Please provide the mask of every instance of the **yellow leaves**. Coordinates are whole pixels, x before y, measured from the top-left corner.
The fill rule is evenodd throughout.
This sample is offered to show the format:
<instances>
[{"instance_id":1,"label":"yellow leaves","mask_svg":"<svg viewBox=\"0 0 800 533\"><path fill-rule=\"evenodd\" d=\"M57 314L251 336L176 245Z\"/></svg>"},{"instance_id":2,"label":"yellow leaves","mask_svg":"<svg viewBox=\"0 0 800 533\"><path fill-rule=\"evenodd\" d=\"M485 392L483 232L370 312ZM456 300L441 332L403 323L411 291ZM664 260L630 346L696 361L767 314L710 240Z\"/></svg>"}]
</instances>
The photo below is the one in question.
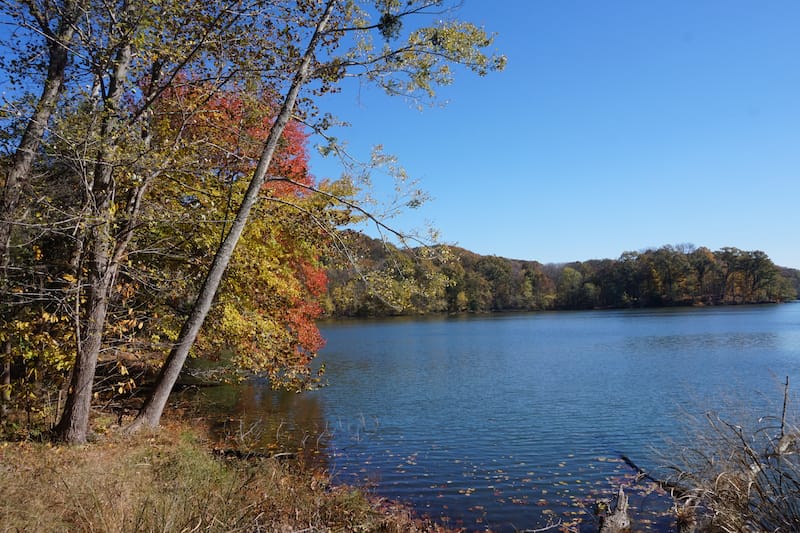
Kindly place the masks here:
<instances>
[{"instance_id":1,"label":"yellow leaves","mask_svg":"<svg viewBox=\"0 0 800 533\"><path fill-rule=\"evenodd\" d=\"M47 323L54 323L58 322L61 318L65 318L66 320L66 317L60 317L54 314L49 313L46 311L42 311L42 320Z\"/></svg>"},{"instance_id":2,"label":"yellow leaves","mask_svg":"<svg viewBox=\"0 0 800 533\"><path fill-rule=\"evenodd\" d=\"M121 335L128 333L130 333L135 330L143 328L141 327L144 325L135 318L123 319L118 321L110 328L111 332Z\"/></svg>"},{"instance_id":3,"label":"yellow leaves","mask_svg":"<svg viewBox=\"0 0 800 533\"><path fill-rule=\"evenodd\" d=\"M68 316L50 312L42 309L29 309L17 319L0 323L0 340L11 340L11 356L29 362L29 366L39 372L49 373L54 372L58 373L67 370L71 367L75 349L74 338L74 333Z\"/></svg>"},{"instance_id":4,"label":"yellow leaves","mask_svg":"<svg viewBox=\"0 0 800 533\"><path fill-rule=\"evenodd\" d=\"M116 383L114 387L114 391L118 394L122 394L128 392L130 392L137 387L136 386L135 382L132 378L127 380Z\"/></svg>"}]
</instances>

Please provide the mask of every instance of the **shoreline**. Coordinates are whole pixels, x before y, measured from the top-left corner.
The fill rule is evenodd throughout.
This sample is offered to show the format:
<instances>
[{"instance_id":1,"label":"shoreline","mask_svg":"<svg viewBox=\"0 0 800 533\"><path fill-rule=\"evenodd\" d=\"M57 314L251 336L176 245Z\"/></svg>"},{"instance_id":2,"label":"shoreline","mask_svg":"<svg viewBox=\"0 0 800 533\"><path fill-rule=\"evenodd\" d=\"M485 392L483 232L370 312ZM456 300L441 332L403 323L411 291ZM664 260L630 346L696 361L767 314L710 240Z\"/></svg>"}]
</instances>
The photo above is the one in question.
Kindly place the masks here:
<instances>
[{"instance_id":1,"label":"shoreline","mask_svg":"<svg viewBox=\"0 0 800 533\"><path fill-rule=\"evenodd\" d=\"M257 455L219 453L214 440L198 432L199 426L170 414L160 429L131 438L120 435L112 425L89 444L78 446L57 445L30 440L0 441L0 517L6 530L33 531L179 531L379 531L391 533L450 533L454 531L417 516L407 506L372 495L359 487L333 485L327 472L307 465L289 454ZM103 427L103 420L95 420L95 427Z\"/></svg>"}]
</instances>

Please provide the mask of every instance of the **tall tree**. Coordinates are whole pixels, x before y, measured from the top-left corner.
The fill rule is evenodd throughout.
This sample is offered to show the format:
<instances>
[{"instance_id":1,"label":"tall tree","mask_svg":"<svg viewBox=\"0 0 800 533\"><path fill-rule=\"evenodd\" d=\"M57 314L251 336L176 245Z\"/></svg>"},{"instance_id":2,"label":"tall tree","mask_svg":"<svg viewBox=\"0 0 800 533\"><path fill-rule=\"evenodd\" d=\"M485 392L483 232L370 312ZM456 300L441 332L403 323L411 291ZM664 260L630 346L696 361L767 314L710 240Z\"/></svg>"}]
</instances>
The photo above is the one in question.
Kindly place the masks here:
<instances>
[{"instance_id":1,"label":"tall tree","mask_svg":"<svg viewBox=\"0 0 800 533\"><path fill-rule=\"evenodd\" d=\"M461 63L482 74L502 66L502 58L486 56L481 50L492 43L484 31L469 24L446 22L410 31L404 43L393 48L389 42L400 37L405 19L413 15L430 14L432 9L442 10L442 0L401 2L393 0L365 3L372 13L351 2L328 0L320 5L310 5L294 31L309 26L313 31L297 61L290 69L291 81L285 90L281 105L264 146L260 160L227 234L215 256L197 299L146 403L128 430L133 432L144 426L157 426L169 395L210 308L227 266L267 177L267 171L284 129L295 111L300 92L312 80L318 80L317 90L327 90L346 75L357 74L383 87L391 93L412 95L420 91L432 96L434 85L451 81L450 63ZM355 33L356 45L343 54L335 55L334 51L344 36ZM387 41L380 50L374 50L369 44L374 31ZM379 16L377 23L368 23L368 16Z\"/></svg>"},{"instance_id":2,"label":"tall tree","mask_svg":"<svg viewBox=\"0 0 800 533\"><path fill-rule=\"evenodd\" d=\"M689 254L688 259L691 267L694 271L694 275L697 284L694 293L696 302L707 304L714 303L714 272L717 267L716 260L713 253L707 247L700 247Z\"/></svg>"},{"instance_id":3,"label":"tall tree","mask_svg":"<svg viewBox=\"0 0 800 533\"><path fill-rule=\"evenodd\" d=\"M32 217L25 220L25 228L41 228L40 235L30 236L31 254L19 258L14 270L36 266L35 283L51 284L42 302L57 292L72 326L75 354L66 406L55 430L59 438L72 443L86 440L93 385L99 354L114 341L107 336L144 323L129 316L110 325L109 316L120 317L120 305L130 302L135 284L131 248L148 223L143 217L151 189L177 177L173 169L185 165L190 143L212 145L211 136L192 137L191 129L221 91L256 89L269 104L281 104L269 114L269 128L251 186L244 195L230 194L230 212L239 215L219 225L220 246L205 291L193 301L204 316L235 245L260 195L301 213L312 227L344 220L359 207L343 196L354 189L346 184L315 189L323 200L304 201L303 195L281 196L287 191L313 189L310 183L273 172L289 137L284 130L292 115L321 132L331 120L317 115L313 97L334 89L346 77L358 76L392 93L418 98L432 95L435 86L452 80L451 63L461 63L482 74L502 66L502 58L482 53L492 38L475 26L449 20L450 9L440 0L388 1L271 2L260 0L233 0L188 4L177 1L117 0L103 3L16 0L1 3L11 20L32 26L45 37L64 32L31 48L30 58L42 58L48 42L69 72L54 70L61 88L47 95L69 94L44 106L49 116L32 113L21 122L48 145L46 152L29 143L19 145L29 167L37 163L43 171L42 185L69 192L56 199L49 194L39 195L36 216L13 195L22 190L16 177L27 172L5 174L2 221L10 234L21 208ZM298 251L292 276L313 296L320 281L311 255ZM288 319L299 344L314 345L312 331L305 327L314 312L295 301ZM40 244L57 235L68 236L71 249L58 251L59 267L40 269L34 263L55 258L53 253L40 254ZM217 178L241 184L253 167L228 165L231 174ZM266 241L293 227L289 223L278 228L253 227L252 233L270 236ZM168 96L182 99L169 120L164 120L162 103ZM406 27L413 15L443 19L432 26ZM2 290L10 295L8 245L4 247ZM180 351L191 344L201 321L196 314L185 329L191 341L179 344ZM1 64L6 73L19 62L16 56ZM55 128L50 136L35 130L49 122ZM7 339L14 329L4 321L0 339ZM48 321L53 312L40 305L41 320ZM16 347L4 357L9 361L22 348ZM338 216L325 207L338 202ZM331 152L342 153L333 142L327 147ZM233 149L223 157L242 157ZM71 24L58 24L69 13ZM42 20L55 30L44 31ZM185 199L192 205L192 192Z\"/></svg>"},{"instance_id":4,"label":"tall tree","mask_svg":"<svg viewBox=\"0 0 800 533\"><path fill-rule=\"evenodd\" d=\"M86 115L83 136L66 143L73 152L76 170L81 176L84 198L78 209L81 225L78 255L84 268L78 270L78 287L86 287L83 309L80 313L77 351L65 407L55 433L66 442L81 442L86 439L93 382L99 354L102 349L110 302L132 238L139 225L143 199L148 189L170 164L181 145L183 130L178 127L169 143L157 150L152 146L153 107L169 88L198 78L215 88L223 87L232 76L264 57L260 51L265 45L268 29L241 45L242 54L232 57L225 45L243 33L245 14L258 7L259 2L232 0L187 5L176 1L154 3L141 0L122 0L116 3L93 6L97 10L88 14L79 34L81 61L92 90L82 98L79 111Z\"/></svg>"},{"instance_id":5,"label":"tall tree","mask_svg":"<svg viewBox=\"0 0 800 533\"><path fill-rule=\"evenodd\" d=\"M21 196L31 177L32 167L63 89L69 58L69 51L75 30L75 24L82 13L86 1L48 1L28 1L23 4L4 2L0 3L0 13L19 22L18 27L25 35L17 35L15 41L21 44L6 43L10 48L8 56L0 57L0 68L12 78L16 78L24 84L32 82L31 77L41 77L40 87L41 91L26 122L18 143L11 157L11 165L5 173L0 199L0 321L8 324L14 311L14 292L11 286L11 275L12 237L14 228L22 220L21 211L26 208ZM0 360L2 364L2 380L3 394L0 400L0 414L5 411L11 385L12 343L11 332L7 330L0 342ZM44 51L44 61L40 67L37 56L39 51ZM40 42L39 46L30 46L34 42Z\"/></svg>"},{"instance_id":6,"label":"tall tree","mask_svg":"<svg viewBox=\"0 0 800 533\"><path fill-rule=\"evenodd\" d=\"M308 363L322 342L313 320L322 311L316 302L325 288L325 276L317 258L327 239L323 222L329 202L326 196L310 191L316 185L307 167L306 136L298 121L288 122L269 169L269 177L261 191L262 202L258 204L229 265L199 341L198 353L212 355L231 350L235 368L269 375L273 382L296 387L308 376ZM136 263L123 273L145 289L135 307L145 310L150 329L160 327L169 332L195 298L209 261L227 233L231 206L237 206L243 193L241 178L254 170L262 144L271 128L275 108L268 96L252 89L219 92L205 102L189 122L183 123L186 143L177 166L167 171L146 197L145 224L128 256ZM190 93L205 92L200 85L170 90L155 113L167 123L157 128L169 130L187 100L194 101ZM146 285L134 279L154 279ZM155 321L154 314L165 318Z\"/></svg>"},{"instance_id":7,"label":"tall tree","mask_svg":"<svg viewBox=\"0 0 800 533\"><path fill-rule=\"evenodd\" d=\"M188 318L184 323L175 346L169 355L161 370L158 380L140 413L127 430L134 431L144 426L157 426L169 395L177 379L192 346L209 311L225 270L233 254L236 245L244 230L247 220L267 177L267 171L284 130L290 119L301 88L306 83L314 54L332 14L335 1L329 1L320 16L313 34L298 66L292 84L288 90L265 143L261 157L229 231L219 247L202 287Z\"/></svg>"}]
</instances>

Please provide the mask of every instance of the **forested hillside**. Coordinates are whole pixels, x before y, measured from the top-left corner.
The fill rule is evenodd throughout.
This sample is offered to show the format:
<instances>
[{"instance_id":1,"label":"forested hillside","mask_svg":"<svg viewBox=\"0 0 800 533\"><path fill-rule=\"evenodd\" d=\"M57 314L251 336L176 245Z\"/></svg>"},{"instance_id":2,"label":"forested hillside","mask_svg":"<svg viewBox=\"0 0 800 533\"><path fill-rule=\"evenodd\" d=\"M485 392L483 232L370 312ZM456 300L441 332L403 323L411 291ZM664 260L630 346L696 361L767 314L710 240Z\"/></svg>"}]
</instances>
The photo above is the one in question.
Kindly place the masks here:
<instances>
[{"instance_id":1,"label":"forested hillside","mask_svg":"<svg viewBox=\"0 0 800 533\"><path fill-rule=\"evenodd\" d=\"M635 252L623 252L618 259L591 260L562 264L551 264L479 255L455 246L422 247L402 249L354 232L344 234L356 262L333 257L327 260L329 283L326 311L330 316L371 316L408 314L640 307L690 305L712 305L781 302L796 298L800 287L800 271L776 266L764 252L726 247L716 251L690 245L667 246Z\"/></svg>"}]
</instances>

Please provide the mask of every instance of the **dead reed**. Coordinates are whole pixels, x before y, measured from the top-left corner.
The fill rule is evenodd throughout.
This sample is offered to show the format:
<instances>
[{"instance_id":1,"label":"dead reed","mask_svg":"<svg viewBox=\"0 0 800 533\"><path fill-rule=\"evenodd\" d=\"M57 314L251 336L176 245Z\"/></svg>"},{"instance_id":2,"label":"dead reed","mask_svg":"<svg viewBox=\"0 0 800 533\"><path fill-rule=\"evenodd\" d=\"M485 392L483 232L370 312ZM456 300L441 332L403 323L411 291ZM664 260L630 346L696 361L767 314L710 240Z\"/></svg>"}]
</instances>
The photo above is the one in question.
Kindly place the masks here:
<instances>
[{"instance_id":1,"label":"dead reed","mask_svg":"<svg viewBox=\"0 0 800 533\"><path fill-rule=\"evenodd\" d=\"M674 473L671 481L676 487L678 523L682 531L727 532L731 533L752 532L796 532L800 526L800 434L796 418L789 411L789 383L787 378L784 391L783 409L779 416L763 416L751 424L738 424L711 414L706 416L707 428L696 436L692 445L684 448L680 457L671 467Z\"/></svg>"}]
</instances>

